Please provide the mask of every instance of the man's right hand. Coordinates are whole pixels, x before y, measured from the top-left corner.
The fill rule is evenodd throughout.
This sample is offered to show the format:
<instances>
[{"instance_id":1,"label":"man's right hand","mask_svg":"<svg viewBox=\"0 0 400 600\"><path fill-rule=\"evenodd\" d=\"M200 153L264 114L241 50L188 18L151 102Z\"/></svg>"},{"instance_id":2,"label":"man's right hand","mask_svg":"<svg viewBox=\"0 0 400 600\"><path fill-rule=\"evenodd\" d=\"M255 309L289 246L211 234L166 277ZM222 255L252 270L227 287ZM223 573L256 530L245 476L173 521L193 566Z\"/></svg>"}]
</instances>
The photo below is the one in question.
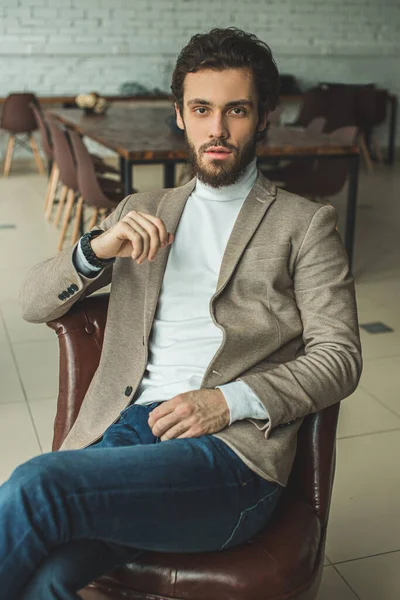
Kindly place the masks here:
<instances>
[{"instance_id":1,"label":"man's right hand","mask_svg":"<svg viewBox=\"0 0 400 600\"><path fill-rule=\"evenodd\" d=\"M142 264L145 259L153 261L159 249L164 247L173 242L175 236L171 233L168 233L164 224L160 218L138 211L130 211L124 218L102 234L91 240L91 247L96 256L101 259L108 259L116 257L130 257L138 263L136 264Z\"/></svg>"}]
</instances>

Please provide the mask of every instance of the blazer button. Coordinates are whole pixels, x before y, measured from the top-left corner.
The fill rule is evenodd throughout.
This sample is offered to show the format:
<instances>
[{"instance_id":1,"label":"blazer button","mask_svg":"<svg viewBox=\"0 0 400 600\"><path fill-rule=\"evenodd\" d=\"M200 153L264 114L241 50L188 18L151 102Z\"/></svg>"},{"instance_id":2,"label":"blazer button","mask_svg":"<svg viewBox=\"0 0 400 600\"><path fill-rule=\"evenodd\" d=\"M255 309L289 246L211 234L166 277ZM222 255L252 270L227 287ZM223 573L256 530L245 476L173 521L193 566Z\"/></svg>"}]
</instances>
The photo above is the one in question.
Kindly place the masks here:
<instances>
[{"instance_id":1,"label":"blazer button","mask_svg":"<svg viewBox=\"0 0 400 600\"><path fill-rule=\"evenodd\" d=\"M125 396L129 397L131 394L133 390L134 389L130 386L127 386L125 390Z\"/></svg>"},{"instance_id":2,"label":"blazer button","mask_svg":"<svg viewBox=\"0 0 400 600\"><path fill-rule=\"evenodd\" d=\"M73 286L71 286L67 288L68 293L71 295L72 295L76 292L75 291L72 287Z\"/></svg>"},{"instance_id":3,"label":"blazer button","mask_svg":"<svg viewBox=\"0 0 400 600\"><path fill-rule=\"evenodd\" d=\"M78 287L76 284L73 284L69 287L75 292L77 292L79 288Z\"/></svg>"},{"instance_id":4,"label":"blazer button","mask_svg":"<svg viewBox=\"0 0 400 600\"><path fill-rule=\"evenodd\" d=\"M64 294L62 293L63 294L59 294L58 297L60 300L64 301L65 297L64 299Z\"/></svg>"}]
</instances>

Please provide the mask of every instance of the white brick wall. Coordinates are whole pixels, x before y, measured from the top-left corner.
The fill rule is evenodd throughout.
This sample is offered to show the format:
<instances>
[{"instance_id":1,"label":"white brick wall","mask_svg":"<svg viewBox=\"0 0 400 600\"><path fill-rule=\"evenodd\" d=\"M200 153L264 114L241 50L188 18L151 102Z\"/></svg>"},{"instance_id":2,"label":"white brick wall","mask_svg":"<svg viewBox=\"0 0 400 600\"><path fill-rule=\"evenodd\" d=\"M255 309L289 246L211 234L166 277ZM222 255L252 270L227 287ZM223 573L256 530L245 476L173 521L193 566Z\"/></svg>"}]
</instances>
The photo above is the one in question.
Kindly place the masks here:
<instances>
[{"instance_id":1,"label":"white brick wall","mask_svg":"<svg viewBox=\"0 0 400 600\"><path fill-rule=\"evenodd\" d=\"M137 81L146 86L169 90L171 72L178 52L192 34L218 26L234 25L255 33L271 46L281 71L295 74L302 85L307 87L319 80L351 82L373 82L400 94L400 70L398 60L400 45L400 0L245 0L151 0L29 0L0 0L0 96L19 90L34 90L38 95L72 94L93 90L113 95L124 81Z\"/></svg>"}]
</instances>

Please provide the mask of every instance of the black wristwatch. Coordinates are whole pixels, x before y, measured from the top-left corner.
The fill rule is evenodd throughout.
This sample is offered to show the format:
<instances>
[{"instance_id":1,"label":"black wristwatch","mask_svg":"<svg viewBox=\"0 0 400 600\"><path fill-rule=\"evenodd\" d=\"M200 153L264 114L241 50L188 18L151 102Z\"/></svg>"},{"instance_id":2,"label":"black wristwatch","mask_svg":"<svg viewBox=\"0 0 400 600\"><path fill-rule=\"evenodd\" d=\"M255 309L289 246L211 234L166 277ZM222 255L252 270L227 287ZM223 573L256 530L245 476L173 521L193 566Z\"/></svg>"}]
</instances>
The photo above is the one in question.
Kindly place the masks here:
<instances>
[{"instance_id":1,"label":"black wristwatch","mask_svg":"<svg viewBox=\"0 0 400 600\"><path fill-rule=\"evenodd\" d=\"M91 246L90 241L105 232L102 229L91 231L83 235L80 241L81 250L85 258L90 265L99 268L103 268L115 262L115 258L106 259L102 259L98 257L94 252Z\"/></svg>"}]
</instances>

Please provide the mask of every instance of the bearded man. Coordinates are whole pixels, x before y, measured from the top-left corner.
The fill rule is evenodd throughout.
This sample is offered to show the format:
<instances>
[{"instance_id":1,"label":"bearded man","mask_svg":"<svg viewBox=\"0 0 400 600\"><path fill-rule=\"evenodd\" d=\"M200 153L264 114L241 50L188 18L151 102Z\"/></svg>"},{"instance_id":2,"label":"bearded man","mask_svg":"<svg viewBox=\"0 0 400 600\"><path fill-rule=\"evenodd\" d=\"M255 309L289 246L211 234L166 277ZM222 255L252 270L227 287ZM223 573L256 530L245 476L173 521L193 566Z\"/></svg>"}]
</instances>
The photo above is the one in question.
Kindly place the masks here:
<instances>
[{"instance_id":1,"label":"bearded man","mask_svg":"<svg viewBox=\"0 0 400 600\"><path fill-rule=\"evenodd\" d=\"M256 170L256 143L266 126L268 114L277 104L279 75L269 47L255 36L230 27L194 36L178 57L172 80L178 126L184 130L195 177L181 188L129 195L102 224L83 236L76 246L31 269L20 292L25 320L41 323L61 317L77 302L112 281L106 330L100 363L73 427L59 451L38 456L18 467L0 490L0 586L3 596L15 600L74 600L83 586L116 566L130 562L144 551L177 552L221 551L247 541L267 525L288 479L296 450L297 432L305 416L342 400L356 389L362 367L354 290L345 251L336 228L336 209L279 190Z\"/></svg>"}]
</instances>

